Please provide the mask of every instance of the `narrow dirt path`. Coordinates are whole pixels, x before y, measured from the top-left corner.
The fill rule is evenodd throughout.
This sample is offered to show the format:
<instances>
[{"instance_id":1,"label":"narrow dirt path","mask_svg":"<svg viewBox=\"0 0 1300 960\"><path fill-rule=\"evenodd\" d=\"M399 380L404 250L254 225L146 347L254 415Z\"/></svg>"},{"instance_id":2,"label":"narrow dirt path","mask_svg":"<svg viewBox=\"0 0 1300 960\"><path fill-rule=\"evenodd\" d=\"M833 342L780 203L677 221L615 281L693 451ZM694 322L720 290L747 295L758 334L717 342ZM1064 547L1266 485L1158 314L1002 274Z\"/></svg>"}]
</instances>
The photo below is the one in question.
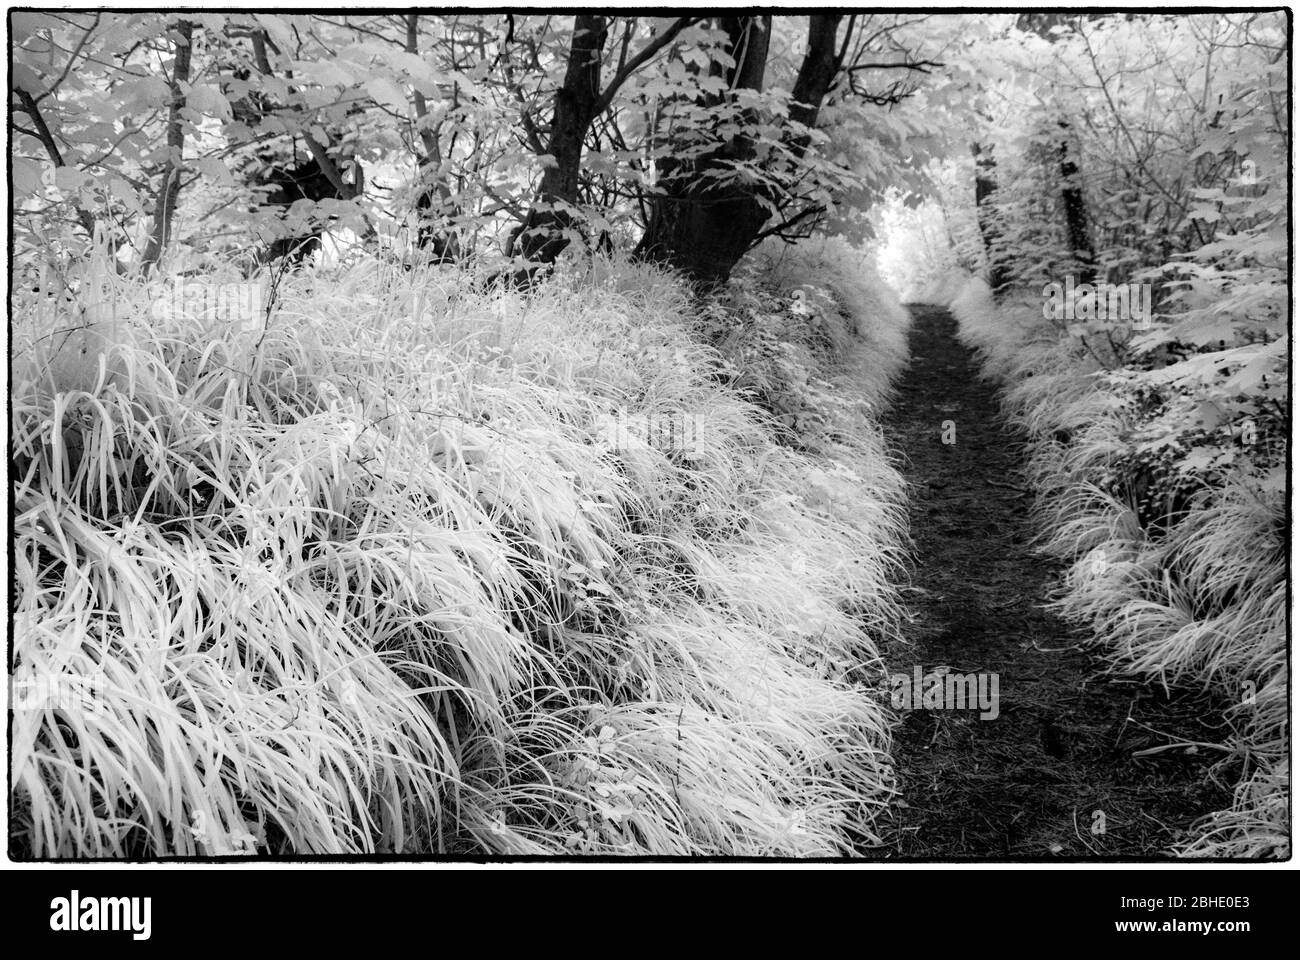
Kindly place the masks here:
<instances>
[{"instance_id":1,"label":"narrow dirt path","mask_svg":"<svg viewBox=\"0 0 1300 960\"><path fill-rule=\"evenodd\" d=\"M1188 696L1167 699L1161 691L1130 681L1100 678L1098 660L1078 646L1085 639L1042 607L1058 571L1032 549L1031 497L1019 474L1026 457L1024 442L1000 417L993 387L979 380L976 361L956 339L956 321L942 308L913 306L912 359L885 428L908 461L915 571L907 595L912 619L906 643L885 651L890 673L912 675L917 664L927 673L945 665L955 674L998 674L999 713L995 719L981 719L979 710L912 709L896 731L895 757L901 790L888 845L868 855L946 859L1161 857L1197 815L1226 805L1228 793L1203 775L1217 757L1179 747L1137 757L1135 753L1183 740L1215 742L1215 712ZM945 420L954 442L944 444Z\"/></svg>"}]
</instances>

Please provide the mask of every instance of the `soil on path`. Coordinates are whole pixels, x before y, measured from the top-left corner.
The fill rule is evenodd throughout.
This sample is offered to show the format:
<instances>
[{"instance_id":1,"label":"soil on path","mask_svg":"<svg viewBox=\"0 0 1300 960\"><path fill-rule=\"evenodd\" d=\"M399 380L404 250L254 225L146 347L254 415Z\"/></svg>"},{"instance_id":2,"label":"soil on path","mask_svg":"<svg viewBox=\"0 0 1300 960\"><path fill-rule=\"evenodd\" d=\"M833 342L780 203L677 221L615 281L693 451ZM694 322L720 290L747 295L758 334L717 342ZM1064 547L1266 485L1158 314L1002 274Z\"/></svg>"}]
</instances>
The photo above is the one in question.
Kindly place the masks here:
<instances>
[{"instance_id":1,"label":"soil on path","mask_svg":"<svg viewBox=\"0 0 1300 960\"><path fill-rule=\"evenodd\" d=\"M903 453L912 490L910 521L915 550L911 586L904 588L910 614L906 642L884 651L890 673L912 675L914 668L999 676L997 719L980 720L978 710L914 709L906 712L896 732L895 757L900 790L884 846L866 852L868 856L950 859L1163 857L1194 818L1230 804L1227 788L1206 775L1217 754L1180 747L1153 751L1176 742L1217 742L1219 712L1198 699L1121 678L1101 676L1101 661L1082 647L1086 639L1043 607L1061 571L1034 550L1031 497L1019 473L1027 455L1023 439L1000 416L993 387L979 379L976 360L956 339L956 322L945 309L915 306L911 363L886 423L892 444Z\"/></svg>"}]
</instances>

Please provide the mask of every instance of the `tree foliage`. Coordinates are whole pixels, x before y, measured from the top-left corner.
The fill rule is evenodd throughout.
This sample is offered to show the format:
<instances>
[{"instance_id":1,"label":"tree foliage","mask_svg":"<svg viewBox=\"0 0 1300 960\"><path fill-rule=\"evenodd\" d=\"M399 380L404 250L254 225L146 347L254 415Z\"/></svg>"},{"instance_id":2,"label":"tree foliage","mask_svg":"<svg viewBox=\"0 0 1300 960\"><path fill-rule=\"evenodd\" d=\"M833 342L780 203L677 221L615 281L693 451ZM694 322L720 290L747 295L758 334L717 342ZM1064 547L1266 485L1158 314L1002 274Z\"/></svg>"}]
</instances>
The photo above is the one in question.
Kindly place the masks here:
<instances>
[{"instance_id":1,"label":"tree foliage","mask_svg":"<svg viewBox=\"0 0 1300 960\"><path fill-rule=\"evenodd\" d=\"M925 34L923 16L645 17L515 15L43 13L15 14L12 150L20 221L39 216L41 238L25 233L22 241L75 252L97 238L112 245L123 264L152 264L163 256L246 254L253 236L263 257L310 243L324 232L413 256L551 263L575 239L582 248L621 245L708 279L724 279L740 255L769 235L802 236L820 227L861 228L850 211L917 163L908 139L921 143L928 125L906 109L943 47ZM657 231L682 206L684 189L698 208L733 193L749 226L728 238L717 221L698 239L728 251L714 263L670 252Z\"/></svg>"}]
</instances>

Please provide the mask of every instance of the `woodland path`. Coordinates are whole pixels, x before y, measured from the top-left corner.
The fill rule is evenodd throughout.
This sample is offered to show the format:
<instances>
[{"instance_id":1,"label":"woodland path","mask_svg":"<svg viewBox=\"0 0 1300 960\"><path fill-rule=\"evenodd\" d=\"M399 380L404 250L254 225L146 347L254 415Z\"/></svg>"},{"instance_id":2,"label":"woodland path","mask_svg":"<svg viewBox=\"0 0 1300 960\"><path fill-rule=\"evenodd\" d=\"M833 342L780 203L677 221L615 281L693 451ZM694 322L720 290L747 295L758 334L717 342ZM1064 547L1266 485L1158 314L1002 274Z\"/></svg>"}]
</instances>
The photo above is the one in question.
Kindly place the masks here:
<instances>
[{"instance_id":1,"label":"woodland path","mask_svg":"<svg viewBox=\"0 0 1300 960\"><path fill-rule=\"evenodd\" d=\"M1229 805L1229 792L1204 776L1215 757L1176 748L1136 757L1139 752L1183 740L1217 742L1208 718L1221 716L1202 702L1129 680L1103 677L1097 656L1081 648L1084 637L1043 607L1060 569L1033 549L1032 497L1019 472L1028 455L1023 439L1000 417L994 388L979 379L977 361L956 338L956 321L942 308L914 305L910 364L885 425L892 444L905 458L905 473L911 486L910 515L915 567L905 593L910 616L905 643L884 650L890 674L911 674L918 663L926 673L943 664L957 674L997 673L1000 714L982 721L977 710L909 710L896 730L894 752L900 790L883 847L864 852L871 857L982 859L1162 857L1197 815ZM942 443L943 421L952 421L956 443ZM1100 811L1105 832L1093 832Z\"/></svg>"}]
</instances>

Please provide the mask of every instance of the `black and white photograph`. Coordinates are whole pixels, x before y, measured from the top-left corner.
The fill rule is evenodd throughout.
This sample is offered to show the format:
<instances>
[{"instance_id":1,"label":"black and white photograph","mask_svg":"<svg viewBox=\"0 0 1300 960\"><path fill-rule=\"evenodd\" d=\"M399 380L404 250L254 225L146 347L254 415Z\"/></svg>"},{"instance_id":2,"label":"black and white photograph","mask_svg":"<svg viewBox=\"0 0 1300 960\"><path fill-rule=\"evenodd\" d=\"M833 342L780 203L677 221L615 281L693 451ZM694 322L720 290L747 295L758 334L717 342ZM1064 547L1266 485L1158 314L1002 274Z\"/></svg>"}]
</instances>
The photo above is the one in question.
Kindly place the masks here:
<instances>
[{"instance_id":1,"label":"black and white photograph","mask_svg":"<svg viewBox=\"0 0 1300 960\"><path fill-rule=\"evenodd\" d=\"M1287 867L1291 861L1290 463L1292 10L1282 7L269 8L9 7L7 870L62 891L23 926L148 940L139 904L85 879L107 864L157 885L239 867L255 879L312 863L347 882L349 869L703 868L865 870L914 882L978 864L1033 887L1035 874L1113 865L1098 928L1212 933L1221 947L1253 928L1233 885L1254 871L1195 872L1196 865Z\"/></svg>"}]
</instances>

